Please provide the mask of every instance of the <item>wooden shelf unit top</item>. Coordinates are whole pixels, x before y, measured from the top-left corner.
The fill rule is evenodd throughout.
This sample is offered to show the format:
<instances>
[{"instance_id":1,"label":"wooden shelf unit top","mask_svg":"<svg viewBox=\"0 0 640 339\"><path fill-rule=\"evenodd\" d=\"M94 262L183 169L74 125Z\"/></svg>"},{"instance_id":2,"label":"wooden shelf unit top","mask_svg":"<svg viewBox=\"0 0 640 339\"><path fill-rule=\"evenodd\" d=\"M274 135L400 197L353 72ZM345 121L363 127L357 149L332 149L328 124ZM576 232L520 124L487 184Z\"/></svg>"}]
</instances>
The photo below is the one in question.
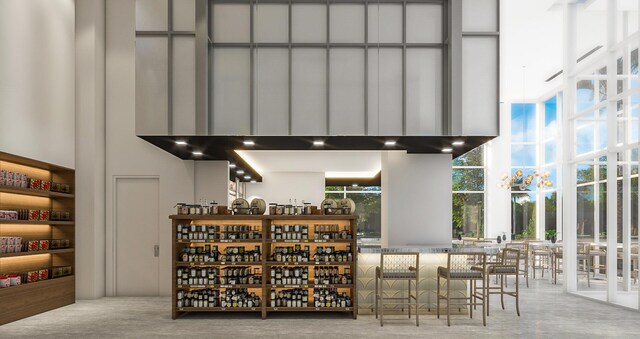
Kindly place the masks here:
<instances>
[{"instance_id":1,"label":"wooden shelf unit top","mask_svg":"<svg viewBox=\"0 0 640 339\"><path fill-rule=\"evenodd\" d=\"M53 221L47 220L43 221L39 220L0 220L0 224L8 224L31 225L47 225L58 226L71 225L75 225L75 221Z\"/></svg>"},{"instance_id":2,"label":"wooden shelf unit top","mask_svg":"<svg viewBox=\"0 0 640 339\"><path fill-rule=\"evenodd\" d=\"M74 252L74 248L66 248L64 249L56 249L40 251L27 251L14 253L10 253L0 254L0 258L13 257L18 257L35 255L50 254L72 253Z\"/></svg>"},{"instance_id":3,"label":"wooden shelf unit top","mask_svg":"<svg viewBox=\"0 0 640 339\"><path fill-rule=\"evenodd\" d=\"M173 220L227 220L231 221L250 220L289 220L312 221L339 220L354 220L358 218L358 215L296 215L298 216L290 215L221 215L172 215L168 217Z\"/></svg>"},{"instance_id":4,"label":"wooden shelf unit top","mask_svg":"<svg viewBox=\"0 0 640 339\"><path fill-rule=\"evenodd\" d=\"M74 194L49 191L32 189L26 188L21 188L6 186L0 186L0 192L4 193L19 194L24 195L44 197L67 198L74 198Z\"/></svg>"}]
</instances>

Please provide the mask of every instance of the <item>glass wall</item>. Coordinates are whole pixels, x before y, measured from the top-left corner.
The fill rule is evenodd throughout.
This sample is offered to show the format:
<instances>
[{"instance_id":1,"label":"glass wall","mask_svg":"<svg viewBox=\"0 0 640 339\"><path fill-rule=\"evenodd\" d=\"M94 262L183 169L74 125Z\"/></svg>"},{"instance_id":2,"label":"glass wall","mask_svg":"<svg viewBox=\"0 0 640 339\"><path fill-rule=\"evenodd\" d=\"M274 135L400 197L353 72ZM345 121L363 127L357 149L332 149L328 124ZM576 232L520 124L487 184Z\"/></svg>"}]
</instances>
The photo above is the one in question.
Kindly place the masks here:
<instances>
[{"instance_id":1,"label":"glass wall","mask_svg":"<svg viewBox=\"0 0 640 339\"><path fill-rule=\"evenodd\" d=\"M483 238L485 234L484 230L485 208L485 146L480 146L453 160L452 215L452 238L466 237Z\"/></svg>"},{"instance_id":2,"label":"glass wall","mask_svg":"<svg viewBox=\"0 0 640 339\"><path fill-rule=\"evenodd\" d=\"M325 189L325 198L337 199L350 198L356 203L356 214L358 215L357 226L357 234L360 241L364 239L368 243L380 245L381 225L381 190L380 186L368 186L364 187L356 186L327 186Z\"/></svg>"},{"instance_id":3,"label":"glass wall","mask_svg":"<svg viewBox=\"0 0 640 339\"><path fill-rule=\"evenodd\" d=\"M638 73L638 48L640 43L637 24L639 10L619 9L615 1L609 3L600 24L608 39L602 52L597 54L587 63L570 64L564 79L566 88L571 89L564 103L563 123L566 127L563 137L563 170L567 176L563 182L570 185L563 190L567 193L563 211L567 215L565 219L565 264L568 269L565 275L567 291L603 301L635 309L639 309L638 280L639 263L638 253L638 134L640 123L638 117L639 90ZM576 28L578 20L565 22L570 41L578 38L582 31ZM571 5L564 8L575 13L566 18L580 17L584 9ZM567 48L567 53L577 53Z\"/></svg>"}]
</instances>

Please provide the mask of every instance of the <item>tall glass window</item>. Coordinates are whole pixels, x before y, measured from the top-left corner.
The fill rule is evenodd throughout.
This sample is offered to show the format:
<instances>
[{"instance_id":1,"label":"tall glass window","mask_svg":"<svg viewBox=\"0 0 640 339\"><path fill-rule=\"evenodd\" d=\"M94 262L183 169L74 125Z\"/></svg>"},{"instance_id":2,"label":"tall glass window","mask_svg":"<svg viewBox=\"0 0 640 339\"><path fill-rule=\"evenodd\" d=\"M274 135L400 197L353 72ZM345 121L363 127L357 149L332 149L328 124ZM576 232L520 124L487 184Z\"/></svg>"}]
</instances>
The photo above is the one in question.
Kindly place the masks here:
<instances>
[{"instance_id":1,"label":"tall glass window","mask_svg":"<svg viewBox=\"0 0 640 339\"><path fill-rule=\"evenodd\" d=\"M381 233L381 186L368 186L364 187L356 186L325 186L325 198L337 199L350 198L356 203L356 214L358 215L357 224L357 233L359 242L365 242L368 244L379 245Z\"/></svg>"},{"instance_id":2,"label":"tall glass window","mask_svg":"<svg viewBox=\"0 0 640 339\"><path fill-rule=\"evenodd\" d=\"M484 238L485 188L485 146L480 146L453 160L452 215L452 238L465 237Z\"/></svg>"}]
</instances>

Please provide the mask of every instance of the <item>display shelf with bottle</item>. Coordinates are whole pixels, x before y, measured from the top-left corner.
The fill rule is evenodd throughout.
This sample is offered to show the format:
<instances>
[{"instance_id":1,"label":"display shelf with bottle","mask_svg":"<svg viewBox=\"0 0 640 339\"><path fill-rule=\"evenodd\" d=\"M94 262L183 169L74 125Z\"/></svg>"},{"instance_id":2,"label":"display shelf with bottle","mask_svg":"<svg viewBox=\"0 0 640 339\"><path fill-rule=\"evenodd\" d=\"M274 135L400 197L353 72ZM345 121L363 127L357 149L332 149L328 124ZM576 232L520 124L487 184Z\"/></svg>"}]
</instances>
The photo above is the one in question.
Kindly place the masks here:
<instances>
[{"instance_id":1,"label":"display shelf with bottle","mask_svg":"<svg viewBox=\"0 0 640 339\"><path fill-rule=\"evenodd\" d=\"M174 237L173 254L173 271L175 275L173 286L173 318L187 312L261 312L263 320L270 312L350 312L355 320L357 314L356 295L356 239L355 234L356 215L171 215ZM221 295L232 297L223 306ZM199 295L197 291L209 291Z\"/></svg>"},{"instance_id":2,"label":"display shelf with bottle","mask_svg":"<svg viewBox=\"0 0 640 339\"><path fill-rule=\"evenodd\" d=\"M75 303L75 197L73 191L75 176L74 170L59 166L6 153L0 151L0 298L3 306L0 310L0 325L69 304Z\"/></svg>"}]
</instances>

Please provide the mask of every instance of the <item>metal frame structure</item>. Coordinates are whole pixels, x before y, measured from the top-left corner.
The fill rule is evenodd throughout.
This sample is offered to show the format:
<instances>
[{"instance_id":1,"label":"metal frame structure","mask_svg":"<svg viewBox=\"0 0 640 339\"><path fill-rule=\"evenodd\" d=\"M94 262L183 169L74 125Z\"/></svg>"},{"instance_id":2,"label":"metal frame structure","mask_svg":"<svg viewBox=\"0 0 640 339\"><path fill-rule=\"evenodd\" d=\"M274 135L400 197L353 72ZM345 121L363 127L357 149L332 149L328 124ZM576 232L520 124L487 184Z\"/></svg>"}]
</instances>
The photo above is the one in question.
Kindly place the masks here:
<instances>
[{"instance_id":1,"label":"metal frame structure","mask_svg":"<svg viewBox=\"0 0 640 339\"><path fill-rule=\"evenodd\" d=\"M135 30L136 37L162 37L167 38L167 45L168 56L167 71L168 77L167 90L168 88L167 103L168 135L173 135L173 40L174 36L191 36L196 37L196 31L175 31L173 25L173 8L174 0L167 0L168 10L167 27L167 31L153 31ZM198 15L197 6L196 7L196 16Z\"/></svg>"},{"instance_id":2,"label":"metal frame structure","mask_svg":"<svg viewBox=\"0 0 640 339\"><path fill-rule=\"evenodd\" d=\"M402 48L402 74L403 80L402 99L402 135L406 135L406 49L411 48L432 48L441 50L443 82L443 94L446 93L445 80L448 63L445 51L449 41L447 25L449 21L446 0L209 0L209 19L213 16L213 4L244 4L250 6L250 41L241 43L218 42L210 40L209 53L214 53L212 48L248 48L250 52L251 71L250 88L250 126L251 135L257 135L257 116L254 94L256 90L256 85L254 77L255 69L254 57L258 48L288 48L289 81L288 86L288 134L292 136L292 48L326 48L325 64L326 78L326 134L331 135L330 125L331 121L330 114L331 97L330 92L330 51L335 48L358 48L364 50L364 107L364 135L369 135L368 74L368 52L370 48ZM408 4L432 4L441 6L443 27L441 43L407 43L406 38L406 8ZM301 43L292 41L292 8L293 4L326 4L326 41L321 43ZM373 4L393 4L402 5L402 43L391 43L369 42L368 29L368 7ZM254 41L254 13L261 4L283 4L288 5L288 43L259 43ZM330 6L343 4L363 4L364 18L364 43L339 43L331 42L330 30L331 21ZM442 122L448 121L449 112L446 105L445 95L443 95L443 104L440 118ZM440 134L445 135L451 134L450 130L444 129L444 124ZM213 112L212 105L214 98L209 98L209 112ZM209 74L216 72L209 63ZM213 38L213 29L211 24L209 34ZM208 132L212 131L213 127L211 123ZM208 83L212 84L212 77Z\"/></svg>"}]
</instances>

